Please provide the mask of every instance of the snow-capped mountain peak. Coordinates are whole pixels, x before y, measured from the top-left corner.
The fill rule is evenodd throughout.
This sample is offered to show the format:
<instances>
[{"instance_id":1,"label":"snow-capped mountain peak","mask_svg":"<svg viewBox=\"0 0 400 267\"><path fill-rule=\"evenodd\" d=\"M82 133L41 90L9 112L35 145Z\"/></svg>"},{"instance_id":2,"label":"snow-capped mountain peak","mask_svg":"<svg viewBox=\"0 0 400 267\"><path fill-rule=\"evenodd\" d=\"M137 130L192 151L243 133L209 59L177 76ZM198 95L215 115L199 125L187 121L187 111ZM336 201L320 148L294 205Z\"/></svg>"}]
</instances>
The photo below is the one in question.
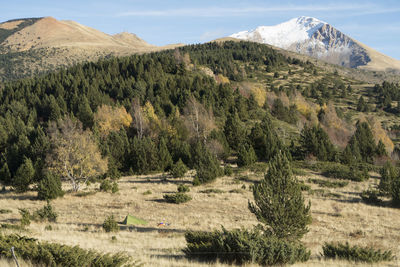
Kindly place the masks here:
<instances>
[{"instance_id":1,"label":"snow-capped mountain peak","mask_svg":"<svg viewBox=\"0 0 400 267\"><path fill-rule=\"evenodd\" d=\"M295 42L301 42L311 38L313 34L326 24L328 24L315 18L302 16L274 26L260 26L253 30L249 31L244 31L231 35L230 37L246 40L250 40L258 42L270 44L279 47L283 48L287 48Z\"/></svg>"},{"instance_id":2,"label":"snow-capped mountain peak","mask_svg":"<svg viewBox=\"0 0 400 267\"><path fill-rule=\"evenodd\" d=\"M349 67L356 67L367 64L370 60L364 48L351 38L345 35L327 23L312 17L301 16L274 26L260 26L253 30L235 33L230 36L239 39L268 44L285 49L321 59L331 63Z\"/></svg>"}]
</instances>

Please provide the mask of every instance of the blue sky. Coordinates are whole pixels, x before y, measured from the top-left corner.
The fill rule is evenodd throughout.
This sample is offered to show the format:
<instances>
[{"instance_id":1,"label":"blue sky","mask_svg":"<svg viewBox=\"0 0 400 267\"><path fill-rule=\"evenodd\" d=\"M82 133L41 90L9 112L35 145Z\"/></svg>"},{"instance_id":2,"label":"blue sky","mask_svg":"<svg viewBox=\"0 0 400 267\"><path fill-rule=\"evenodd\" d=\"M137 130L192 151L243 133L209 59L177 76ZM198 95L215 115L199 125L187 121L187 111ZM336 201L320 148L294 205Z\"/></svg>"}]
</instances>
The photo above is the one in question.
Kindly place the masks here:
<instances>
[{"instance_id":1,"label":"blue sky","mask_svg":"<svg viewBox=\"0 0 400 267\"><path fill-rule=\"evenodd\" d=\"M35 0L12 0L1 4L0 21L18 18L52 16L60 20L73 20L85 25L95 28L109 34L113 34L124 31L134 33L151 44L162 45L172 43L202 43L219 37L223 37L239 31L252 29L261 25L274 25L299 16L309 16L317 18L326 22L359 41L383 53L400 60L400 0L364 1L360 0L348 1L341 0L331 1L287 1L249 0L245 1L233 0L203 0L199 1L175 0L170 1L140 0L71 0L65 1Z\"/></svg>"}]
</instances>

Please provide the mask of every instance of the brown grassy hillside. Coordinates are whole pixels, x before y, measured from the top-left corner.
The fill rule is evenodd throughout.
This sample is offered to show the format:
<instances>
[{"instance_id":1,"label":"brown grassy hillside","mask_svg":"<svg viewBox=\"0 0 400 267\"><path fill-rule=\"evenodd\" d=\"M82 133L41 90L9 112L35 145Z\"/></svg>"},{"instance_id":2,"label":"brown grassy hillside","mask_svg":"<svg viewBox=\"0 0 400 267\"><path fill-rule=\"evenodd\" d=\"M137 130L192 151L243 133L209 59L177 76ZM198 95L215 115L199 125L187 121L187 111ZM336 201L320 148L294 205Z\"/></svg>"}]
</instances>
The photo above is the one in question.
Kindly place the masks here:
<instances>
[{"instance_id":1,"label":"brown grassy hillside","mask_svg":"<svg viewBox=\"0 0 400 267\"><path fill-rule=\"evenodd\" d=\"M16 20L7 22L0 24L0 32L4 40L0 42L0 80L6 80L12 78L18 78L56 69L60 67L69 66L82 62L91 61L96 61L97 59L112 56L126 56L137 53L142 53L174 48L181 45L156 46L149 44L135 35L127 32L114 35L110 35L89 27L85 26L73 21L60 21L50 17L37 19L31 24L26 24L27 20Z\"/></svg>"}]
</instances>

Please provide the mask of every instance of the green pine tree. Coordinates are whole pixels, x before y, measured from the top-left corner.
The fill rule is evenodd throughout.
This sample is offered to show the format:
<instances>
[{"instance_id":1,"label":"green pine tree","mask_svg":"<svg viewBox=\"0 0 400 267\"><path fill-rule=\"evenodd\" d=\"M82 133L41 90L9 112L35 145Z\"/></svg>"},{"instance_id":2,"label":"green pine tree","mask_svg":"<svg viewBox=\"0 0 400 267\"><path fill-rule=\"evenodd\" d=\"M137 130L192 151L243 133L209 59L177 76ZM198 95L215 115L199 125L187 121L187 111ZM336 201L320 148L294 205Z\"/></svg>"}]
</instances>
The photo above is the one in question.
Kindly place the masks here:
<instances>
[{"instance_id":1,"label":"green pine tree","mask_svg":"<svg viewBox=\"0 0 400 267\"><path fill-rule=\"evenodd\" d=\"M357 111L364 112L368 111L368 105L365 101L363 97L364 96L360 96L360 97L357 104Z\"/></svg>"},{"instance_id":2,"label":"green pine tree","mask_svg":"<svg viewBox=\"0 0 400 267\"><path fill-rule=\"evenodd\" d=\"M355 161L363 161L368 163L372 163L377 150L375 141L372 132L368 123L359 121L356 125L356 130L354 134L351 138L346 148L348 147L348 151L352 153ZM344 162L347 163L349 162Z\"/></svg>"},{"instance_id":3,"label":"green pine tree","mask_svg":"<svg viewBox=\"0 0 400 267\"><path fill-rule=\"evenodd\" d=\"M249 138L252 146L255 150L257 156L259 160L264 160L268 161L281 149L282 145L280 140L275 131L270 118L268 114L262 121L261 123L257 123L252 130Z\"/></svg>"},{"instance_id":4,"label":"green pine tree","mask_svg":"<svg viewBox=\"0 0 400 267\"><path fill-rule=\"evenodd\" d=\"M237 164L239 167L252 165L252 164L256 162L257 158L256 154L252 146L247 144L244 144L240 146L238 153L238 157Z\"/></svg>"},{"instance_id":5,"label":"green pine tree","mask_svg":"<svg viewBox=\"0 0 400 267\"><path fill-rule=\"evenodd\" d=\"M390 195L393 188L394 181L396 180L399 174L397 169L392 165L390 161L387 161L383 167L380 172L381 177L380 182L378 187L381 192L385 195Z\"/></svg>"},{"instance_id":6,"label":"green pine tree","mask_svg":"<svg viewBox=\"0 0 400 267\"><path fill-rule=\"evenodd\" d=\"M166 144L165 138L161 137L158 146L159 165L161 171L169 170L173 163L172 158Z\"/></svg>"},{"instance_id":7,"label":"green pine tree","mask_svg":"<svg viewBox=\"0 0 400 267\"><path fill-rule=\"evenodd\" d=\"M253 187L254 202L249 202L249 208L251 212L255 214L258 220L265 225L265 231L279 238L290 240L299 240L308 230L307 225L311 223L310 203L305 205L300 186L296 179L293 175L289 161L285 154L279 152L270 162L268 171L263 180L258 184Z\"/></svg>"},{"instance_id":8,"label":"green pine tree","mask_svg":"<svg viewBox=\"0 0 400 267\"><path fill-rule=\"evenodd\" d=\"M315 156L318 160L325 161L334 161L335 159L336 151L327 134L320 126L313 126L311 127L305 126L301 132L299 142L301 146L301 153L303 158L310 154Z\"/></svg>"},{"instance_id":9,"label":"green pine tree","mask_svg":"<svg viewBox=\"0 0 400 267\"><path fill-rule=\"evenodd\" d=\"M243 124L238 115L237 112L234 112L229 114L225 123L224 132L226 139L228 143L231 148L237 151L246 138L246 129Z\"/></svg>"},{"instance_id":10,"label":"green pine tree","mask_svg":"<svg viewBox=\"0 0 400 267\"><path fill-rule=\"evenodd\" d=\"M386 148L383 142L381 141L383 140L379 140L378 144L376 148L376 155L379 156L387 156L387 153Z\"/></svg>"},{"instance_id":11,"label":"green pine tree","mask_svg":"<svg viewBox=\"0 0 400 267\"><path fill-rule=\"evenodd\" d=\"M33 180L35 174L35 170L32 162L30 158L25 158L23 163L22 164L18 169L14 177L13 182L13 186L17 192L21 193L24 192L28 191L29 187L29 186Z\"/></svg>"},{"instance_id":12,"label":"green pine tree","mask_svg":"<svg viewBox=\"0 0 400 267\"><path fill-rule=\"evenodd\" d=\"M0 182L4 185L9 185L11 182L11 174L9 169L8 166L7 162L5 162L0 170Z\"/></svg>"},{"instance_id":13,"label":"green pine tree","mask_svg":"<svg viewBox=\"0 0 400 267\"><path fill-rule=\"evenodd\" d=\"M38 195L37 195L39 199L46 200L54 199L58 197L60 197L64 195L64 193L62 189L60 177L52 173L47 171L44 175L43 179L38 183L37 189Z\"/></svg>"},{"instance_id":14,"label":"green pine tree","mask_svg":"<svg viewBox=\"0 0 400 267\"><path fill-rule=\"evenodd\" d=\"M84 127L85 128L92 128L94 121L93 112L89 104L89 102L87 98L85 97L83 97L79 103L78 105L78 109L77 114L76 114L78 118L82 123Z\"/></svg>"},{"instance_id":15,"label":"green pine tree","mask_svg":"<svg viewBox=\"0 0 400 267\"><path fill-rule=\"evenodd\" d=\"M217 177L222 175L223 173L218 160L207 148L202 142L197 142L194 146L192 152L192 158L193 162L196 172L196 177L193 182L195 185L210 182L216 179Z\"/></svg>"}]
</instances>

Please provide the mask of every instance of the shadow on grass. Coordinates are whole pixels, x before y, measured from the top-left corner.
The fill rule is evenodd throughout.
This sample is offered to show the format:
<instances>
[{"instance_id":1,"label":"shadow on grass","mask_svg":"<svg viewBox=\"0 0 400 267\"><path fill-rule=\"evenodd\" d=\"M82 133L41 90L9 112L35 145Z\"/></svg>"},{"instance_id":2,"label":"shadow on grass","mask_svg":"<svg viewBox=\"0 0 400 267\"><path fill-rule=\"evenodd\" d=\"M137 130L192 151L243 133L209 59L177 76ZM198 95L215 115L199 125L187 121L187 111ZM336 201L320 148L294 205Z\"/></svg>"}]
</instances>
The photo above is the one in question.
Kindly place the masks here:
<instances>
[{"instance_id":1,"label":"shadow on grass","mask_svg":"<svg viewBox=\"0 0 400 267\"><path fill-rule=\"evenodd\" d=\"M4 193L0 195L0 199L4 199L21 200L32 200L30 201L38 200L37 196L27 195L16 195L12 194L8 195L7 193Z\"/></svg>"},{"instance_id":2,"label":"shadow on grass","mask_svg":"<svg viewBox=\"0 0 400 267\"><path fill-rule=\"evenodd\" d=\"M161 199L157 198L159 199L149 199L144 201L150 201L160 203L168 203L164 200L166 199Z\"/></svg>"},{"instance_id":3,"label":"shadow on grass","mask_svg":"<svg viewBox=\"0 0 400 267\"><path fill-rule=\"evenodd\" d=\"M339 198L331 198L332 200L337 201L343 203L359 203L363 201L359 198L345 198L347 199Z\"/></svg>"},{"instance_id":4,"label":"shadow on grass","mask_svg":"<svg viewBox=\"0 0 400 267\"><path fill-rule=\"evenodd\" d=\"M136 178L125 181L126 183L143 184L164 184L168 183L179 184L192 184L192 180L184 179L177 179L170 176L156 175L158 176L154 176L147 178Z\"/></svg>"},{"instance_id":5,"label":"shadow on grass","mask_svg":"<svg viewBox=\"0 0 400 267\"><path fill-rule=\"evenodd\" d=\"M6 219L2 220L1 219L0 224L6 223L4 224L18 224L20 223L20 219L8 218Z\"/></svg>"},{"instance_id":6,"label":"shadow on grass","mask_svg":"<svg viewBox=\"0 0 400 267\"><path fill-rule=\"evenodd\" d=\"M120 225L120 230L127 230L131 232L135 231L136 232L144 233L149 232L169 233L184 233L187 231L183 229L170 228L169 226L152 227L144 226Z\"/></svg>"}]
</instances>

